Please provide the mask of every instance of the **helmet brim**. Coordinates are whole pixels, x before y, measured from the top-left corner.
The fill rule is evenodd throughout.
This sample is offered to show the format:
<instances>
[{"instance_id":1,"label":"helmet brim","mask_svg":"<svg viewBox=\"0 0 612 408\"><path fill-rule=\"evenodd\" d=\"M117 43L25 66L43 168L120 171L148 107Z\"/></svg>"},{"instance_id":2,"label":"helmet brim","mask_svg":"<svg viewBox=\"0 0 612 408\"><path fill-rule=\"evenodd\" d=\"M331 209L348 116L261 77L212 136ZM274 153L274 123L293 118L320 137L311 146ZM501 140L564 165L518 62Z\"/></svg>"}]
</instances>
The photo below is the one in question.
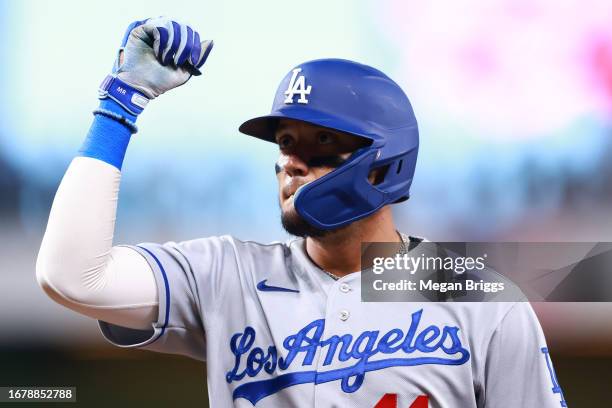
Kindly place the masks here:
<instances>
[{"instance_id":1,"label":"helmet brim","mask_svg":"<svg viewBox=\"0 0 612 408\"><path fill-rule=\"evenodd\" d=\"M350 122L339 117L329 115L303 107L273 112L271 114L251 119L246 121L240 125L239 130L241 133L255 137L270 142L276 143L275 134L278 123L282 119L288 119L295 120L347 133L373 141L377 139L374 132L368 129L363 129Z\"/></svg>"}]
</instances>

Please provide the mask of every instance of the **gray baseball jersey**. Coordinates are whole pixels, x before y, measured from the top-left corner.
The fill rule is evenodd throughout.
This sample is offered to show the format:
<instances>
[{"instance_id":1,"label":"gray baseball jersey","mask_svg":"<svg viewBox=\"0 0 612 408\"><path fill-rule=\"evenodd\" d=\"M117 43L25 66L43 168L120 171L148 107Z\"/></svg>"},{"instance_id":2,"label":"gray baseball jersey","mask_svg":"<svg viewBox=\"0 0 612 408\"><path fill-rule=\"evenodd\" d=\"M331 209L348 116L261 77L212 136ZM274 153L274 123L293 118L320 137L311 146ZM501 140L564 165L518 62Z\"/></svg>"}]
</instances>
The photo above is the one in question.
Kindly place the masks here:
<instances>
[{"instance_id":1,"label":"gray baseball jersey","mask_svg":"<svg viewBox=\"0 0 612 408\"><path fill-rule=\"evenodd\" d=\"M212 407L380 407L416 408L433 407L533 407L541 408L566 406L551 363L539 323L528 302L508 303L363 303L360 299L360 272L334 280L315 265L305 253L303 238L283 243L264 244L240 241L227 235L179 243L145 244L133 247L149 262L155 274L159 291L159 318L151 331L134 330L99 322L104 336L116 345L184 355L207 362L208 391Z\"/></svg>"}]
</instances>

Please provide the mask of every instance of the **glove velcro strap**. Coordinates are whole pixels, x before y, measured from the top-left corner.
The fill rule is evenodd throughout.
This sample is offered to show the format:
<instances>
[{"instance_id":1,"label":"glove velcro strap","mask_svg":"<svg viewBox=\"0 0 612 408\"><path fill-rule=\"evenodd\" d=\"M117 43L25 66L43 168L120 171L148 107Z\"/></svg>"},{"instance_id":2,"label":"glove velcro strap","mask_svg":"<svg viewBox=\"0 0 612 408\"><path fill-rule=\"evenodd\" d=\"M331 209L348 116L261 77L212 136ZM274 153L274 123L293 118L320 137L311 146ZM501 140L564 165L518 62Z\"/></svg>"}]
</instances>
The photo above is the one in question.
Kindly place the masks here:
<instances>
[{"instance_id":1,"label":"glove velcro strap","mask_svg":"<svg viewBox=\"0 0 612 408\"><path fill-rule=\"evenodd\" d=\"M145 95L126 83L111 75L108 75L102 82L98 91L98 95L99 99L104 99L109 98L114 100L130 113L134 115L139 115L144 109L150 100Z\"/></svg>"}]
</instances>

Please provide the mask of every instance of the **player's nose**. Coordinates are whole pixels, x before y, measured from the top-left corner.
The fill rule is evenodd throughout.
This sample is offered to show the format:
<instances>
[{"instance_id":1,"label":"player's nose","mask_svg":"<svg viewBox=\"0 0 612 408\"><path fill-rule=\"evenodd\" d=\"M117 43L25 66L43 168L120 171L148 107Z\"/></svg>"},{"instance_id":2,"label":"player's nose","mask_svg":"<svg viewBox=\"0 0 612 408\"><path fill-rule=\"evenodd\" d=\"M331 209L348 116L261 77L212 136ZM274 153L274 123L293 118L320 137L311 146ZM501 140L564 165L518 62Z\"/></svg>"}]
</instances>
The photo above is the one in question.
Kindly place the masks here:
<instances>
[{"instance_id":1,"label":"player's nose","mask_svg":"<svg viewBox=\"0 0 612 408\"><path fill-rule=\"evenodd\" d=\"M307 162L304 158L296 154L292 153L284 155L279 159L278 166L290 176L292 177L305 176L308 172L308 167Z\"/></svg>"}]
</instances>

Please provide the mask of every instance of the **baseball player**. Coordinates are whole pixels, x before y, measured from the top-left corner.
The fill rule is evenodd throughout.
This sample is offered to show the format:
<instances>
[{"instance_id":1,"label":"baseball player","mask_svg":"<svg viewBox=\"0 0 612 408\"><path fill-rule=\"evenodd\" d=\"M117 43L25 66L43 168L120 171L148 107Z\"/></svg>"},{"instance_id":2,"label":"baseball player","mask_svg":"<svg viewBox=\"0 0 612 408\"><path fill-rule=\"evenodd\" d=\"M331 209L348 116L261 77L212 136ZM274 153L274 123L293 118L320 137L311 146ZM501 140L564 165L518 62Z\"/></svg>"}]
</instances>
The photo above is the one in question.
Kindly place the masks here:
<instances>
[{"instance_id":1,"label":"baseball player","mask_svg":"<svg viewBox=\"0 0 612 408\"><path fill-rule=\"evenodd\" d=\"M415 169L418 146L417 124L408 98L394 81L374 68L346 60L326 59L306 62L290 70L276 91L271 114L242 123L241 132L276 144L280 154L275 166L283 226L295 239L267 244L240 240L228 235L175 243L113 246L113 233L123 157L137 121L149 101L198 75L214 43L202 40L195 29L163 17L135 22L128 27L112 73L103 82L99 92L100 104L82 149L69 167L57 191L37 262L37 280L46 293L59 304L98 320L103 335L114 344L188 356L206 362L210 404L216 407L488 407L566 407L539 324L528 302L468 303L431 302L415 303L364 303L360 301L360 242L394 242L413 247L420 240L397 232L389 205L406 200Z\"/></svg>"}]
</instances>

